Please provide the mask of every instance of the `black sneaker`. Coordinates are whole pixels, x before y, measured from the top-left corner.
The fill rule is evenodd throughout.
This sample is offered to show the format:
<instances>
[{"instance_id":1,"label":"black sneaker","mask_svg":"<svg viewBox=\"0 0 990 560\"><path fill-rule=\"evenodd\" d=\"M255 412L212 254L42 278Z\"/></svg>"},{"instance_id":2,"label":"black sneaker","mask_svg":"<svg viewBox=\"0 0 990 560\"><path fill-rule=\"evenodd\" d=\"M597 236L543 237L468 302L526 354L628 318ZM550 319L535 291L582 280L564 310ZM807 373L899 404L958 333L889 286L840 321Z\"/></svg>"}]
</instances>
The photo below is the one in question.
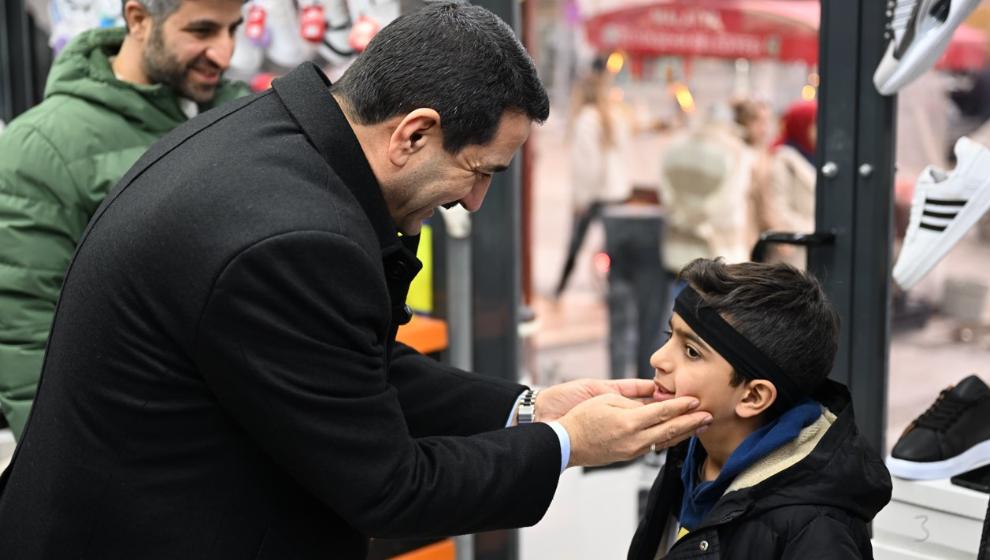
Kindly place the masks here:
<instances>
[{"instance_id":1,"label":"black sneaker","mask_svg":"<svg viewBox=\"0 0 990 560\"><path fill-rule=\"evenodd\" d=\"M892 474L901 478L924 480L947 478L990 463L990 389L978 376L970 375L957 384L942 391L934 404L911 424L897 442L885 463Z\"/></svg>"}]
</instances>

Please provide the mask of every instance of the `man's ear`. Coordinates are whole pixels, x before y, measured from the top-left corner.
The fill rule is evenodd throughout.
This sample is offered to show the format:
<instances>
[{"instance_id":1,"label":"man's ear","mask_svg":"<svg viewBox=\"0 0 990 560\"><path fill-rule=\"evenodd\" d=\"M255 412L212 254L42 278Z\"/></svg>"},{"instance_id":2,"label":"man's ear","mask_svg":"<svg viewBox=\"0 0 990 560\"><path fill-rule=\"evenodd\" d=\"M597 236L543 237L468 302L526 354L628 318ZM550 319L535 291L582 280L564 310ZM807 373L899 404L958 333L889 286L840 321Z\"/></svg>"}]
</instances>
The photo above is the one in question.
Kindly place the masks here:
<instances>
[{"instance_id":1,"label":"man's ear","mask_svg":"<svg viewBox=\"0 0 990 560\"><path fill-rule=\"evenodd\" d=\"M438 142L442 145L443 141L439 113L431 108L418 108L409 113L398 122L390 137L387 153L390 163L397 167L403 167L408 161L410 157L419 152L432 142Z\"/></svg>"},{"instance_id":2,"label":"man's ear","mask_svg":"<svg viewBox=\"0 0 990 560\"><path fill-rule=\"evenodd\" d=\"M752 418L764 412L775 402L777 395L776 387L770 381L762 379L754 379L746 382L742 398L739 401L736 406L736 414L743 418Z\"/></svg>"},{"instance_id":3,"label":"man's ear","mask_svg":"<svg viewBox=\"0 0 990 560\"><path fill-rule=\"evenodd\" d=\"M151 17L144 5L136 0L128 0L125 4L123 10L123 16L126 23L129 35L143 42L150 32L153 22Z\"/></svg>"}]
</instances>

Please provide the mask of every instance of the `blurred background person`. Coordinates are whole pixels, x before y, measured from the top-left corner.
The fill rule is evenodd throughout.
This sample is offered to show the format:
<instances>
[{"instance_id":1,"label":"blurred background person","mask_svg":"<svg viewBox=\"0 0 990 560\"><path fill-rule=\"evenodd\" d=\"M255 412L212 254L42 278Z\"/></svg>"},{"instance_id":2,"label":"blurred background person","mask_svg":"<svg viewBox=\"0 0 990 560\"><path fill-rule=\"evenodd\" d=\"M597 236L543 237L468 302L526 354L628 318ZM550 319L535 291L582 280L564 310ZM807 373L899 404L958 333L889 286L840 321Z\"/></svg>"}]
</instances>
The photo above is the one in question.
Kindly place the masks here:
<instances>
[{"instance_id":1,"label":"blurred background person","mask_svg":"<svg viewBox=\"0 0 990 560\"><path fill-rule=\"evenodd\" d=\"M235 31L241 23L242 0L127 0L121 4L126 28L93 29L80 34L61 51L48 76L43 102L12 120L0 138L0 280L0 411L18 439L29 416L40 374L47 339L65 272L85 227L107 193L151 144L196 114L248 93L246 85L222 79L233 53Z\"/></svg>"},{"instance_id":2,"label":"blurred background person","mask_svg":"<svg viewBox=\"0 0 990 560\"><path fill-rule=\"evenodd\" d=\"M766 205L770 179L771 161L768 149L773 128L773 115L768 103L759 100L743 98L735 100L732 104L734 121L738 127L737 131L753 157L752 174L750 192L750 215L748 219L748 227L745 233L747 243L752 250L761 233L770 229L772 222L767 215L769 210Z\"/></svg>"},{"instance_id":3,"label":"blurred background person","mask_svg":"<svg viewBox=\"0 0 990 560\"><path fill-rule=\"evenodd\" d=\"M709 110L700 126L672 141L662 157L660 184L662 201L667 212L663 248L664 266L672 277L689 262L699 257L712 258L720 256L730 263L748 260L750 246L745 233L750 228L750 194L755 156L738 135L731 110L726 104L715 104Z\"/></svg>"},{"instance_id":4,"label":"blurred background person","mask_svg":"<svg viewBox=\"0 0 990 560\"><path fill-rule=\"evenodd\" d=\"M635 115L621 101L621 91L613 87L613 73L607 68L606 59L598 58L593 63L590 73L579 85L572 124L570 151L572 194L573 228L559 282L555 294L559 299L566 286L591 223L600 217L605 231L605 251L609 258L607 281L608 345L610 376L621 379L631 372L636 376L649 379L654 375L648 359L659 342L667 293L660 256L661 217L656 189L641 189L634 196L629 170L632 136L639 132L662 130L665 125L659 122L641 130L637 124Z\"/></svg>"},{"instance_id":5,"label":"blurred background person","mask_svg":"<svg viewBox=\"0 0 990 560\"><path fill-rule=\"evenodd\" d=\"M790 105L782 117L780 135L773 144L769 187L762 205L767 230L806 233L813 233L815 222L815 187L816 175L815 154L817 130L816 124L817 102L801 100ZM806 253L805 248L787 245L773 245L768 252L767 261L783 261L803 269L806 264Z\"/></svg>"},{"instance_id":6,"label":"blurred background person","mask_svg":"<svg viewBox=\"0 0 990 560\"><path fill-rule=\"evenodd\" d=\"M655 188L635 188L624 202L605 205L601 211L605 234L605 246L609 259L607 298L608 320L608 346L610 376L615 379L626 377L631 369L638 378L652 379L655 372L649 361L651 355L662 342L663 324L669 288L661 257L662 252L661 243L663 227L663 217Z\"/></svg>"},{"instance_id":7,"label":"blurred background person","mask_svg":"<svg viewBox=\"0 0 990 560\"><path fill-rule=\"evenodd\" d=\"M605 58L598 58L593 61L591 72L578 83L572 112L569 156L571 173L573 226L564 263L555 292L558 299L566 287L591 222L598 216L604 201L620 201L628 197L631 190L625 158L629 148L633 126L624 111L611 101L612 74L607 70Z\"/></svg>"}]
</instances>

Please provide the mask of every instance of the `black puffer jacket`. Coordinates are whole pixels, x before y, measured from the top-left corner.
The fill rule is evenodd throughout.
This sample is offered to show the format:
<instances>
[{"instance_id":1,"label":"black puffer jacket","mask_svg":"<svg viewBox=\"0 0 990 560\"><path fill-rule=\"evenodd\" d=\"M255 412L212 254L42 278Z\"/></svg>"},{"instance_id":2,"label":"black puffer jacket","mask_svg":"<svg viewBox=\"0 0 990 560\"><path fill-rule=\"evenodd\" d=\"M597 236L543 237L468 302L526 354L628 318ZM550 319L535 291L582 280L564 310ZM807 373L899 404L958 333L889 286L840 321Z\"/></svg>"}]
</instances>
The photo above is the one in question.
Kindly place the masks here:
<instances>
[{"instance_id":1,"label":"black puffer jacket","mask_svg":"<svg viewBox=\"0 0 990 560\"><path fill-rule=\"evenodd\" d=\"M829 559L844 560L873 557L867 523L889 502L891 495L890 476L880 457L859 434L855 425L848 390L841 384L830 381L818 397L834 416L823 415L831 424L806 456L791 466L751 485L725 493L698 528L678 540L665 558L673 559ZM655 560L663 538L680 508L683 492L680 472L687 449L687 441L668 452L667 464L674 468L664 468L650 492L646 513L633 539L628 556L628 560ZM739 479L752 474L748 471L740 475Z\"/></svg>"}]
</instances>

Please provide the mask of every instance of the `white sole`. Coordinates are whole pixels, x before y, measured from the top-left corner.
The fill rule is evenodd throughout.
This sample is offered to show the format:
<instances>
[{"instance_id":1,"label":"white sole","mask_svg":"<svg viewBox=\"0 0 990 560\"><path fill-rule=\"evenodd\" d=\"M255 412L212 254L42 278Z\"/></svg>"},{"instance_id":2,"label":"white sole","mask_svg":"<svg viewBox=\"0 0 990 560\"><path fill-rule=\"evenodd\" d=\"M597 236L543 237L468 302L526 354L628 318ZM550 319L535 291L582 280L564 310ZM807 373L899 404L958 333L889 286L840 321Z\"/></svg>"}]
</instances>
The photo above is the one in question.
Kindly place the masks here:
<instances>
[{"instance_id":1,"label":"white sole","mask_svg":"<svg viewBox=\"0 0 990 560\"><path fill-rule=\"evenodd\" d=\"M916 480L930 480L948 478L968 471L990 463L990 439L972 447L956 457L936 462L919 462L909 461L888 456L885 462L887 467L891 474L900 478Z\"/></svg>"},{"instance_id":2,"label":"white sole","mask_svg":"<svg viewBox=\"0 0 990 560\"><path fill-rule=\"evenodd\" d=\"M990 208L990 186L984 186L960 210L958 214L944 231L939 234L941 238L929 250L908 262L902 262L899 255L893 271L893 276L896 282L905 290L910 289L941 261L956 244L980 219Z\"/></svg>"}]
</instances>

